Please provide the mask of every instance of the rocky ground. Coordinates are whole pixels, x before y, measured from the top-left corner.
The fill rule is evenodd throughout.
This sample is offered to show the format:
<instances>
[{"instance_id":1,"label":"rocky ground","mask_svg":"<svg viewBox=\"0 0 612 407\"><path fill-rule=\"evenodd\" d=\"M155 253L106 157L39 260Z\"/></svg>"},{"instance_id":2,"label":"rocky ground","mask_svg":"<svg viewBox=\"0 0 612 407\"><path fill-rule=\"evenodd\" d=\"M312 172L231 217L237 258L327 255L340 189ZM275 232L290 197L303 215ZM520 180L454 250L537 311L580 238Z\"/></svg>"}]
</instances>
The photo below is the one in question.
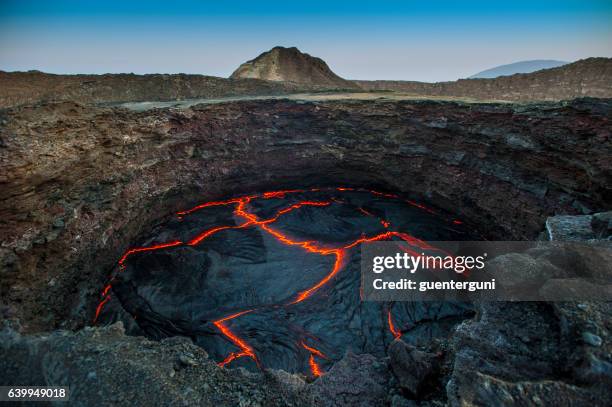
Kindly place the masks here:
<instances>
[{"instance_id":1,"label":"rocky ground","mask_svg":"<svg viewBox=\"0 0 612 407\"><path fill-rule=\"evenodd\" d=\"M612 321L612 304L607 302L521 303L488 302L476 304L477 316L458 325L447 340L437 340L419 348L397 339L390 345L385 358L348 353L325 374L311 383L301 375L272 370L250 373L242 369L219 368L203 350L184 337L174 337L157 342L140 337L126 336L121 323L99 328L88 327L76 332L56 331L49 334L20 335L18 326L7 323L0 333L0 368L3 384L17 384L69 386L74 405L218 405L262 406L311 405L336 406L496 406L500 405L603 406L612 404L612 394L608 391L612 383L612 339L610 332Z\"/></svg>"},{"instance_id":2,"label":"rocky ground","mask_svg":"<svg viewBox=\"0 0 612 407\"><path fill-rule=\"evenodd\" d=\"M138 112L66 102L38 104L0 111L0 234L3 240L0 249L2 316L6 324L1 340L3 381L32 379L41 384L70 384L81 405L129 401L133 403L262 405L315 404L470 405L610 405L610 303L477 304L477 317L459 325L449 339L418 349L398 341L392 345L387 359L349 354L316 382L306 385L304 378L280 372L249 373L219 368L185 338L154 342L124 335L120 327L82 328L90 323L102 284L118 258L139 235L177 210L198 202L277 187L339 184L378 187L430 202L457 215L485 237L501 239L534 239L543 231L554 238L581 229L580 236L607 238L606 216L589 214L610 210L612 177L610 134L611 101L583 99L571 102L523 105L476 104L424 101L337 101L333 102L253 101ZM545 220L551 215L589 215L588 221L581 218ZM587 224L599 234L583 231Z\"/></svg>"}]
</instances>

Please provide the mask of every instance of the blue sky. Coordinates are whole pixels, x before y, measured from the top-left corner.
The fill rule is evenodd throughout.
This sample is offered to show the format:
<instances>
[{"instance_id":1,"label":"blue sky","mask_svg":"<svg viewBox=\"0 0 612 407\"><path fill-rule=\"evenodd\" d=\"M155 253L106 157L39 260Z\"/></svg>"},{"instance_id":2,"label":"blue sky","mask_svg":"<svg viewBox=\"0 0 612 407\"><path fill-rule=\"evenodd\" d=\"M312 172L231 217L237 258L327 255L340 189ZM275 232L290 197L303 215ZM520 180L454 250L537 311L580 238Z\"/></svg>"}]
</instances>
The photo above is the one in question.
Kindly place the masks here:
<instances>
[{"instance_id":1,"label":"blue sky","mask_svg":"<svg viewBox=\"0 0 612 407\"><path fill-rule=\"evenodd\" d=\"M325 60L336 73L349 79L396 79L429 81L454 80L497 65L529 59L555 59L571 61L591 56L612 56L612 1L601 0L511 1L378 1L370 2L348 1L216 1L62 1L0 0L0 69L9 71L35 69L56 73L95 73L118 72L151 73L198 73L226 77L241 63L276 45L293 46Z\"/></svg>"}]
</instances>

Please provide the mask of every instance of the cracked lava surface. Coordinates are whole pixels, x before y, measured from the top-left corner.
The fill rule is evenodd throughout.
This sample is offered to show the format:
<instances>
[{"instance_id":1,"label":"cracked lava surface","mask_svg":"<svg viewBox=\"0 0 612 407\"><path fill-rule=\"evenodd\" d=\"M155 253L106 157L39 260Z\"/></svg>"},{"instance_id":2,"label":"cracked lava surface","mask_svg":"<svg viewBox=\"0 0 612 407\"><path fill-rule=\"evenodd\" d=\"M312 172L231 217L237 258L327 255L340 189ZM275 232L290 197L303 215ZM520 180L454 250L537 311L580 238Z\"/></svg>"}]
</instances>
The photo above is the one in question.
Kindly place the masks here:
<instances>
[{"instance_id":1,"label":"cracked lava surface","mask_svg":"<svg viewBox=\"0 0 612 407\"><path fill-rule=\"evenodd\" d=\"M220 366L239 365L252 369L265 367L320 376L347 351L384 355L386 345L395 338L403 337L407 342L417 343L446 335L452 326L472 313L469 305L457 303L384 303L362 302L360 298L360 245L375 241L396 241L406 251L436 250L424 241L470 240L470 236L460 220L398 195L364 189L339 187L275 191L204 203L178 213L176 217L162 225L155 226L142 245L130 249L120 258L95 310L94 323L107 323L122 320L131 334L142 334L157 339L178 335L187 336L217 359Z\"/></svg>"}]
</instances>

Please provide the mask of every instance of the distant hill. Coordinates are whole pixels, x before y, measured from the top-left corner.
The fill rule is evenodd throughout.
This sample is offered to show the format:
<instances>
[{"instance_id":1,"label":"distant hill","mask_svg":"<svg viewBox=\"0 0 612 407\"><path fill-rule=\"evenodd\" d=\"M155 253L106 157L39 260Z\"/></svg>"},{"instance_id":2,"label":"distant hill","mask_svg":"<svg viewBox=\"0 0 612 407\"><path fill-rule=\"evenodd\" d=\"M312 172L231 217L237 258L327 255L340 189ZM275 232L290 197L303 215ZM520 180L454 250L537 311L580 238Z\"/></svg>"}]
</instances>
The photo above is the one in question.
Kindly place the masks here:
<instances>
[{"instance_id":1,"label":"distant hill","mask_svg":"<svg viewBox=\"0 0 612 407\"><path fill-rule=\"evenodd\" d=\"M491 79L462 79L457 81L432 83L409 81L390 81L386 80L374 81L354 80L362 89L370 91L382 90L387 91L395 91L422 96L451 97L465 97L484 100L532 101L543 100L561 100L587 96L602 98L612 98L612 58L588 58L554 68L541 70L530 73L499 77Z\"/></svg>"},{"instance_id":2,"label":"distant hill","mask_svg":"<svg viewBox=\"0 0 612 407\"><path fill-rule=\"evenodd\" d=\"M333 88L342 88L347 89L356 88L355 84L340 77L334 73L322 59L303 53L295 47L288 48L277 46L253 59L242 64L233 72L230 78L235 79L244 79L248 78L279 82L288 82Z\"/></svg>"},{"instance_id":3,"label":"distant hill","mask_svg":"<svg viewBox=\"0 0 612 407\"><path fill-rule=\"evenodd\" d=\"M499 66L489 69L483 71L469 77L469 79L484 78L495 78L501 76L506 76L521 73L529 73L544 69L555 68L570 63L565 61L549 60L528 60Z\"/></svg>"}]
</instances>

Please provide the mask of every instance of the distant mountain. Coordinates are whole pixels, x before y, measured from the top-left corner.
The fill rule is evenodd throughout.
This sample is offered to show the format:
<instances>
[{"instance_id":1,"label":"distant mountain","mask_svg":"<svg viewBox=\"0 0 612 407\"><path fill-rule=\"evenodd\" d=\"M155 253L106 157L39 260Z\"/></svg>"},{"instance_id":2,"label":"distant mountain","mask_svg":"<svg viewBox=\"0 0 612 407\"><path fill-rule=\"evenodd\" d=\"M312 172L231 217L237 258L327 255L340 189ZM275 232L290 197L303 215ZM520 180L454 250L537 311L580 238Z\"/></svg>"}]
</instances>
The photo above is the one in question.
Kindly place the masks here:
<instances>
[{"instance_id":1,"label":"distant mountain","mask_svg":"<svg viewBox=\"0 0 612 407\"><path fill-rule=\"evenodd\" d=\"M502 65L489 69L483 71L469 77L469 79L488 78L495 78L501 76L507 76L519 73L529 73L544 69L548 69L557 67L568 64L569 62L553 60L530 60L526 61L522 61L510 64Z\"/></svg>"},{"instance_id":2,"label":"distant mountain","mask_svg":"<svg viewBox=\"0 0 612 407\"><path fill-rule=\"evenodd\" d=\"M344 88L348 89L357 87L353 83L342 78L335 74L322 59L301 52L295 47L288 48L277 46L253 59L242 64L233 72L230 78L234 79L249 78L261 79L269 81L288 82L311 85L321 86L329 88Z\"/></svg>"}]
</instances>

